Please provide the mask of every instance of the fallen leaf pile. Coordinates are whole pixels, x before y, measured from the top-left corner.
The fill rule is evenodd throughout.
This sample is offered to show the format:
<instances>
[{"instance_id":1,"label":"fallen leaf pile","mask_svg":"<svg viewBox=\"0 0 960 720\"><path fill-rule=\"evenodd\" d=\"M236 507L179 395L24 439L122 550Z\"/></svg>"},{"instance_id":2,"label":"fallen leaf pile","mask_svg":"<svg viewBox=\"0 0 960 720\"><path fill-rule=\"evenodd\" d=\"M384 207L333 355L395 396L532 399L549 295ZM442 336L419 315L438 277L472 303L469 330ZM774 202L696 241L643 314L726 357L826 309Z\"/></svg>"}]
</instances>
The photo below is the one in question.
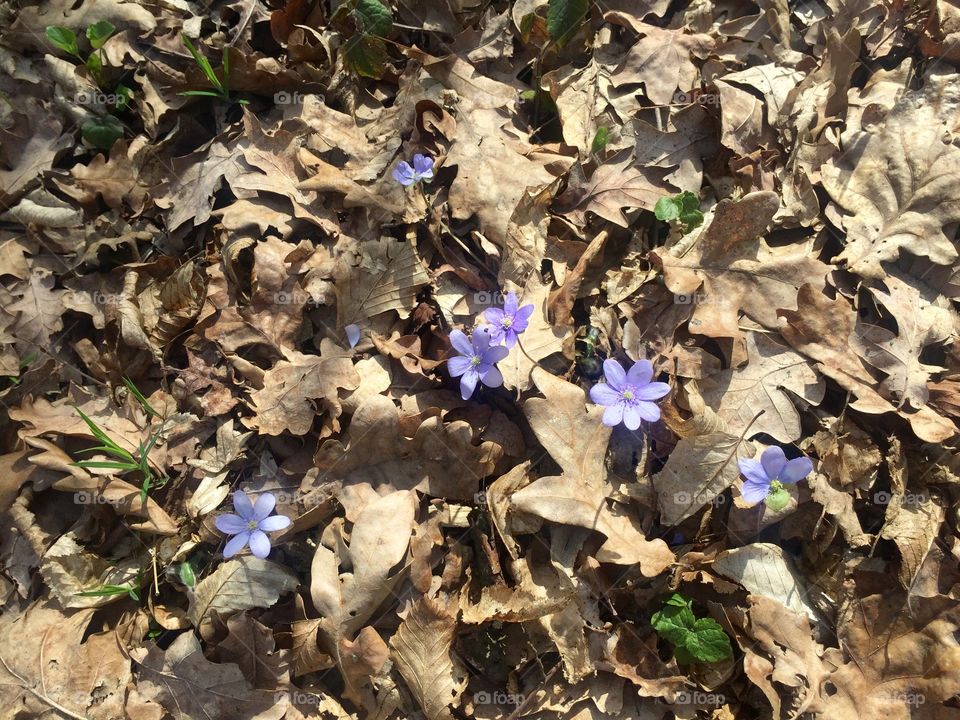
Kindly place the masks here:
<instances>
[{"instance_id":1,"label":"fallen leaf pile","mask_svg":"<svg viewBox=\"0 0 960 720\"><path fill-rule=\"evenodd\" d=\"M370 720L960 719L960 279L960 12L952 2L518 0L473 4L440 0L252 0L208 3L52 0L0 5L0 717L103 720Z\"/></svg>"}]
</instances>

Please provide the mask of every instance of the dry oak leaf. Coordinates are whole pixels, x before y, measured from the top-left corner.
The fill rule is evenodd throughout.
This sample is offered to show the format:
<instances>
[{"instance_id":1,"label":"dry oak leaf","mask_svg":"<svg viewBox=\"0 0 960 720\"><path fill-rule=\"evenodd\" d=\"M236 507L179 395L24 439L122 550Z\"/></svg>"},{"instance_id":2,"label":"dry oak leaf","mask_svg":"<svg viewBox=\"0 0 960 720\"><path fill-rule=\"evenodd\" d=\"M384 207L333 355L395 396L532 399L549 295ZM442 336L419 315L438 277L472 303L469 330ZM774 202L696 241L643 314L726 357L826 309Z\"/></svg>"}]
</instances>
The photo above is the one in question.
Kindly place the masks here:
<instances>
[{"instance_id":1,"label":"dry oak leaf","mask_svg":"<svg viewBox=\"0 0 960 720\"><path fill-rule=\"evenodd\" d=\"M114 209L120 209L125 203L133 210L138 212L142 209L148 193L148 187L140 182L140 168L134 165L132 158L138 147L129 148L125 140L116 141L110 151L109 160L102 154L96 155L87 166L77 165L70 170L78 186L86 195L77 199L86 204L95 202L98 195L102 197L107 206Z\"/></svg>"},{"instance_id":2,"label":"dry oak leaf","mask_svg":"<svg viewBox=\"0 0 960 720\"><path fill-rule=\"evenodd\" d=\"M714 409L727 426L729 432L737 434L746 432L749 436L765 432L784 444L798 440L802 433L800 416L788 392L794 393L812 405L818 405L824 398L825 384L805 357L787 347L772 340L764 333L751 332L746 334L747 364L740 368L732 368L712 376L701 384L701 393L704 401Z\"/></svg>"},{"instance_id":3,"label":"dry oak leaf","mask_svg":"<svg viewBox=\"0 0 960 720\"><path fill-rule=\"evenodd\" d=\"M886 508L884 525L880 532L882 538L895 541L901 556L899 579L904 588L908 590L912 587L918 573L938 534L945 515L945 510L942 504L928 493L912 493L909 497L894 492Z\"/></svg>"},{"instance_id":4,"label":"dry oak leaf","mask_svg":"<svg viewBox=\"0 0 960 720\"><path fill-rule=\"evenodd\" d=\"M405 437L401 430L400 412L392 401L381 395L373 395L364 400L351 419L346 447L340 440L328 439L321 444L313 460L325 479L342 481L344 486L367 483L376 488L380 486L406 490L416 489L434 497L443 497L449 500L473 501L481 480L491 474L503 453L501 446L493 441L484 441L474 445L474 428L465 421L444 422L440 417L430 417L421 423L412 438Z\"/></svg>"},{"instance_id":5,"label":"dry oak leaf","mask_svg":"<svg viewBox=\"0 0 960 720\"><path fill-rule=\"evenodd\" d=\"M913 412L898 410L874 388L877 383L860 357L853 350L857 342L854 335L858 318L848 301L841 297L831 300L812 285L803 285L798 293L797 301L803 312L781 309L776 312L781 318L780 335L794 348L817 362L816 369L837 382L841 387L858 398L849 405L852 409L869 414L895 412L908 421L917 437L928 442L944 442L958 431L953 423L934 412L928 405Z\"/></svg>"},{"instance_id":6,"label":"dry oak leaf","mask_svg":"<svg viewBox=\"0 0 960 720\"><path fill-rule=\"evenodd\" d=\"M283 347L284 357L263 375L263 388L253 392L251 398L256 417L248 422L262 435L279 435L286 432L299 436L308 435L317 414L324 416L325 436L340 429L338 419L341 412L339 389L354 390L359 386L360 379L354 368L350 354L326 338L321 342L321 355L308 355Z\"/></svg>"},{"instance_id":7,"label":"dry oak leaf","mask_svg":"<svg viewBox=\"0 0 960 720\"><path fill-rule=\"evenodd\" d=\"M853 599L842 608L838 624L838 632L841 649L830 648L824 654L825 665L832 670L827 679L836 690L832 695L824 693L819 710L825 718L848 718L852 720L908 720L919 717L932 718L950 716L936 714L940 704L960 693L960 647L955 640L960 623L960 607L954 599L943 596L913 601L910 612L905 606L903 593L886 592Z\"/></svg>"},{"instance_id":8,"label":"dry oak leaf","mask_svg":"<svg viewBox=\"0 0 960 720\"><path fill-rule=\"evenodd\" d=\"M804 614L812 620L819 620L808 599L808 591L801 576L791 565L784 550L779 546L768 543L753 543L745 546L723 551L713 561L712 571L737 582L754 595L760 595L774 600L795 612Z\"/></svg>"},{"instance_id":9,"label":"dry oak leaf","mask_svg":"<svg viewBox=\"0 0 960 720\"><path fill-rule=\"evenodd\" d=\"M54 604L36 601L22 613L5 613L0 628L0 703L9 717L48 717L52 706L66 709L76 716L96 720L113 720L124 716L123 709L127 685L132 680L129 662L115 632L86 635L86 629L95 610L90 609L66 613Z\"/></svg>"},{"instance_id":10,"label":"dry oak leaf","mask_svg":"<svg viewBox=\"0 0 960 720\"><path fill-rule=\"evenodd\" d=\"M238 144L235 140L228 145L216 139L210 146L191 154L173 159L170 169L172 178L154 190L156 206L167 210L166 227L171 232L190 220L193 226L203 225L211 216L215 196L223 181L229 182L244 170L239 161Z\"/></svg>"},{"instance_id":11,"label":"dry oak leaf","mask_svg":"<svg viewBox=\"0 0 960 720\"><path fill-rule=\"evenodd\" d=\"M467 685L468 674L453 647L457 626L457 604L455 599L444 601L423 596L412 606L403 622L390 640L391 654L397 667L428 720L454 720L449 705L457 702Z\"/></svg>"},{"instance_id":12,"label":"dry oak leaf","mask_svg":"<svg viewBox=\"0 0 960 720\"><path fill-rule=\"evenodd\" d=\"M129 654L139 666L137 689L142 698L158 703L179 720L206 720L210 718L249 718L253 720L279 720L287 711L288 701L277 702L275 694L255 690L245 678L239 667L232 663L212 663L204 656L199 640L193 632L181 633L165 650L151 641L149 646L132 649Z\"/></svg>"},{"instance_id":13,"label":"dry oak leaf","mask_svg":"<svg viewBox=\"0 0 960 720\"><path fill-rule=\"evenodd\" d=\"M705 434L681 438L669 456L662 470L653 476L653 484L657 492L661 525L675 526L715 499L736 481L740 474L738 463L741 458L754 457L753 446L740 436L723 431L718 431Z\"/></svg>"},{"instance_id":14,"label":"dry oak leaf","mask_svg":"<svg viewBox=\"0 0 960 720\"><path fill-rule=\"evenodd\" d=\"M706 58L713 46L713 39L707 34L687 34L681 29L667 29L639 22L630 15L614 11L605 14L604 18L610 22L628 26L643 36L632 46L618 69L611 79L615 87L643 83L646 88L646 94L654 104L665 105L673 103L677 89L688 90L694 87L699 74L693 58Z\"/></svg>"},{"instance_id":15,"label":"dry oak leaf","mask_svg":"<svg viewBox=\"0 0 960 720\"><path fill-rule=\"evenodd\" d=\"M958 253L945 229L960 221L960 148L943 142L944 125L933 108L906 100L892 111L879 131L871 135L862 153L852 152L821 168L823 185L833 200L848 213L842 220L847 234L846 247L836 260L847 264L848 269L866 278L882 279L885 275L882 263L896 260L901 250L927 257L935 264L949 265L957 261Z\"/></svg>"},{"instance_id":16,"label":"dry oak leaf","mask_svg":"<svg viewBox=\"0 0 960 720\"><path fill-rule=\"evenodd\" d=\"M630 515L617 510L607 502L612 490L607 482L604 462L611 429L601 423L602 408L594 405L586 408L586 396L581 388L537 368L533 372L534 382L546 398L531 398L524 403L524 411L537 438L563 471L564 475L540 478L511 496L511 508L557 523L578 526L598 531L608 538L595 555L599 561L620 564L639 564L642 573L649 578L657 575L674 562L673 554L662 539L648 540Z\"/></svg>"},{"instance_id":17,"label":"dry oak leaf","mask_svg":"<svg viewBox=\"0 0 960 720\"><path fill-rule=\"evenodd\" d=\"M586 212L591 212L623 228L629 227L629 222L623 213L623 208L652 210L660 197L676 192L677 188L664 180L667 170L636 164L632 148L620 152L595 169L589 179L585 178L581 165L573 165L567 190L556 199L557 210L575 224L582 227L587 224Z\"/></svg>"},{"instance_id":18,"label":"dry oak leaf","mask_svg":"<svg viewBox=\"0 0 960 720\"><path fill-rule=\"evenodd\" d=\"M672 250L657 249L651 253L651 260L662 270L667 288L686 302L695 301L688 326L692 333L717 338L732 338L742 343L743 337L739 327L739 310L766 328L776 329L778 325L777 308L796 308L798 288L805 283L822 288L829 267L815 257L811 241L778 248L770 248L760 237L771 222L779 206L779 197L773 192L754 192L737 201L724 200L717 205L712 222L699 237L694 245L678 256L679 247ZM734 352L734 365L747 357L740 352Z\"/></svg>"},{"instance_id":19,"label":"dry oak leaf","mask_svg":"<svg viewBox=\"0 0 960 720\"><path fill-rule=\"evenodd\" d=\"M27 343L34 347L49 348L53 346L53 335L63 329L63 314L66 309L64 301L69 291L54 289L56 276L39 268L34 268L27 279L13 286L13 292L18 299L4 308L5 312L16 315L13 331L15 337L21 343Z\"/></svg>"},{"instance_id":20,"label":"dry oak leaf","mask_svg":"<svg viewBox=\"0 0 960 720\"><path fill-rule=\"evenodd\" d=\"M334 272L334 277L337 296L337 311L339 328L354 323L365 323L378 314L394 310L403 318L407 318L416 305L416 295L421 288L429 284L430 279L413 245L388 238L357 243L355 251L339 257Z\"/></svg>"}]
</instances>

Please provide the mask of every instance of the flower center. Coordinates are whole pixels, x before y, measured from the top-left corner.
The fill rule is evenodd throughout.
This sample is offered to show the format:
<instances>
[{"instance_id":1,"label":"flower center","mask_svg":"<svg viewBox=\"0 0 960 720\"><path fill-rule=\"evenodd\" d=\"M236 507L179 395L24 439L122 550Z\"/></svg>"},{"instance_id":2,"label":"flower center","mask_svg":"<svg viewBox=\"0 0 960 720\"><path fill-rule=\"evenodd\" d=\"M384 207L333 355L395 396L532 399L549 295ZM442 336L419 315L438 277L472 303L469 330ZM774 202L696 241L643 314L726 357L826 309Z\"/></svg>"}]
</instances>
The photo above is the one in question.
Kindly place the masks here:
<instances>
[{"instance_id":1,"label":"flower center","mask_svg":"<svg viewBox=\"0 0 960 720\"><path fill-rule=\"evenodd\" d=\"M504 317L501 323L504 328L510 328L512 325L512 318L508 317Z\"/></svg>"},{"instance_id":2,"label":"flower center","mask_svg":"<svg viewBox=\"0 0 960 720\"><path fill-rule=\"evenodd\" d=\"M482 358L478 355L473 355L470 361L472 366L476 367L477 366L481 365L482 361Z\"/></svg>"},{"instance_id":3,"label":"flower center","mask_svg":"<svg viewBox=\"0 0 960 720\"><path fill-rule=\"evenodd\" d=\"M624 390L622 394L623 399L628 401L632 401L635 397L634 392L632 387L631 387Z\"/></svg>"},{"instance_id":4,"label":"flower center","mask_svg":"<svg viewBox=\"0 0 960 720\"><path fill-rule=\"evenodd\" d=\"M247 524L249 529L252 530L258 529L259 525L258 521L254 520L250 520Z\"/></svg>"},{"instance_id":5,"label":"flower center","mask_svg":"<svg viewBox=\"0 0 960 720\"><path fill-rule=\"evenodd\" d=\"M775 493L783 489L783 485L780 481L774 480L770 482L770 492Z\"/></svg>"}]
</instances>

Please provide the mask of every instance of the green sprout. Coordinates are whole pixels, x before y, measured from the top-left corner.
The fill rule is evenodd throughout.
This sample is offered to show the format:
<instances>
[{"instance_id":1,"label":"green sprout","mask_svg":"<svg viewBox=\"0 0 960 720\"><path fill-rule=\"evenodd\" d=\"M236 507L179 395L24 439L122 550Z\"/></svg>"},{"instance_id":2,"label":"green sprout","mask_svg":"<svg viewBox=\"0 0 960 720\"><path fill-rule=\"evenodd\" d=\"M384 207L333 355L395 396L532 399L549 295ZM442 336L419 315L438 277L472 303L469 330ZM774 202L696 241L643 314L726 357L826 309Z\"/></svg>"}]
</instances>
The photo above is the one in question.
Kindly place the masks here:
<instances>
[{"instance_id":1,"label":"green sprout","mask_svg":"<svg viewBox=\"0 0 960 720\"><path fill-rule=\"evenodd\" d=\"M249 104L245 99L232 98L229 91L230 71L229 53L228 48L224 48L222 59L222 68L223 80L220 79L207 58L199 52L197 48L185 34L181 34L182 41L191 54L194 60L212 87L212 90L192 90L181 92L182 96L199 96L212 97L227 103L236 102L243 105Z\"/></svg>"},{"instance_id":2,"label":"green sprout","mask_svg":"<svg viewBox=\"0 0 960 720\"><path fill-rule=\"evenodd\" d=\"M660 198L655 205L654 212L657 219L667 222L676 222L680 224L684 233L689 232L703 223L704 218L703 214L699 209L699 197L693 192L685 191L675 196L668 196Z\"/></svg>"},{"instance_id":3,"label":"green sprout","mask_svg":"<svg viewBox=\"0 0 960 720\"><path fill-rule=\"evenodd\" d=\"M730 639L719 624L712 618L696 618L692 608L692 600L678 593L674 593L664 601L662 608L652 616L651 623L659 636L667 640L674 648L676 661L681 664L690 664L696 662L713 662L727 658L733 654Z\"/></svg>"},{"instance_id":4,"label":"green sprout","mask_svg":"<svg viewBox=\"0 0 960 720\"><path fill-rule=\"evenodd\" d=\"M142 476L141 493L140 491L141 502L145 502L149 491L152 487L164 485L166 477L157 478L150 466L149 455L161 436L162 426L155 431L146 443L140 442L134 454L117 444L101 427L78 408L74 408L95 438L100 441L101 445L79 451L81 453L104 452L114 460L84 460L73 464L84 469L106 469L124 472L139 472ZM152 417L160 416L150 405L143 395L128 378L124 378L124 383L138 401L146 413Z\"/></svg>"}]
</instances>

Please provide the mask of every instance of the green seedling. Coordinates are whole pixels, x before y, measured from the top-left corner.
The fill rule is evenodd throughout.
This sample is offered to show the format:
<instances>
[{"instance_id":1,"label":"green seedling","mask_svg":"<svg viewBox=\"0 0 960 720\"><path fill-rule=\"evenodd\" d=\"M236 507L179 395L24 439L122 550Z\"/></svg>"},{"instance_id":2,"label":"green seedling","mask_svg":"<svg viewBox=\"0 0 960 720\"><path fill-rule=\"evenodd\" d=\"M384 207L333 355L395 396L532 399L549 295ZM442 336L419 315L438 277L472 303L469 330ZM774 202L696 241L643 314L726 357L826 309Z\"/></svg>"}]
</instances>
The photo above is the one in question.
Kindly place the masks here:
<instances>
[{"instance_id":1,"label":"green seedling","mask_svg":"<svg viewBox=\"0 0 960 720\"><path fill-rule=\"evenodd\" d=\"M682 226L682 232L687 233L701 225L704 219L703 213L699 209L699 198L694 192L685 191L675 196L668 196L660 198L657 202L654 209L655 216L662 221L673 223L677 223Z\"/></svg>"},{"instance_id":2,"label":"green seedling","mask_svg":"<svg viewBox=\"0 0 960 720\"><path fill-rule=\"evenodd\" d=\"M108 596L122 594L126 594L135 601L140 601L139 588L131 585L120 586L107 584L97 589L93 590L76 593L79 596L89 597L96 596Z\"/></svg>"},{"instance_id":3,"label":"green seedling","mask_svg":"<svg viewBox=\"0 0 960 720\"><path fill-rule=\"evenodd\" d=\"M222 68L223 80L220 79L207 58L199 52L197 48L185 34L181 34L182 40L198 66L212 87L212 90L192 90L179 93L185 96L199 96L212 97L227 103L236 102L243 105L249 104L247 100L231 97L229 88L230 74L229 52L228 48L224 48L222 59Z\"/></svg>"},{"instance_id":4,"label":"green seedling","mask_svg":"<svg viewBox=\"0 0 960 720\"><path fill-rule=\"evenodd\" d=\"M393 28L393 17L390 8L378 0L352 0L340 4L332 18L339 31L344 37L342 55L344 64L358 75L377 79L381 77L385 69L388 57L385 39Z\"/></svg>"},{"instance_id":5,"label":"green seedling","mask_svg":"<svg viewBox=\"0 0 960 720\"><path fill-rule=\"evenodd\" d=\"M107 469L122 472L139 472L142 476L140 498L144 503L150 490L154 486L161 486L166 482L166 478L157 478L150 466L149 455L161 436L162 427L152 434L146 443L139 442L135 455L119 445L101 428L78 408L74 408L95 438L100 441L101 445L79 451L83 453L102 452L114 458L114 460L84 460L73 464L84 469ZM142 394L128 378L124 378L124 383L150 417L160 417Z\"/></svg>"},{"instance_id":6,"label":"green seedling","mask_svg":"<svg viewBox=\"0 0 960 720\"><path fill-rule=\"evenodd\" d=\"M668 641L674 648L676 661L681 664L690 664L696 662L713 662L731 657L732 651L730 640L719 624L711 618L696 618L692 608L692 600L674 592L664 603L660 611L653 614L651 622L658 635Z\"/></svg>"}]
</instances>

